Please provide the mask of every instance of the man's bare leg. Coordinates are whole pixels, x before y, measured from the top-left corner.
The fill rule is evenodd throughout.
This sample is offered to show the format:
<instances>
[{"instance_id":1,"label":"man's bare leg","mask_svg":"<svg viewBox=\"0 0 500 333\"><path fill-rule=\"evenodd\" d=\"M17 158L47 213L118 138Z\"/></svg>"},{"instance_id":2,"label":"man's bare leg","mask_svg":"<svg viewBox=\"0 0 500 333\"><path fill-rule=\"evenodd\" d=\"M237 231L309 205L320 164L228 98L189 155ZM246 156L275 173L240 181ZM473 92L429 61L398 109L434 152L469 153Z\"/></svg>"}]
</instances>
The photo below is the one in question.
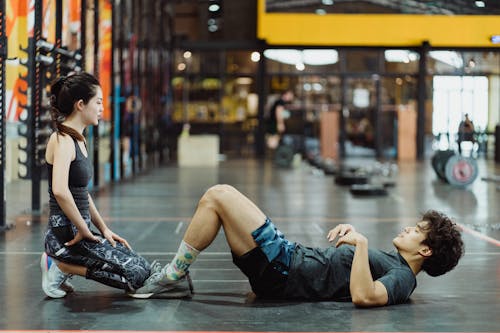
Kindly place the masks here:
<instances>
[{"instance_id":1,"label":"man's bare leg","mask_svg":"<svg viewBox=\"0 0 500 333\"><path fill-rule=\"evenodd\" d=\"M146 281L143 287L129 295L136 298L148 298L153 295L160 294L171 297L184 297L192 295L192 286L189 278L183 279L192 263L196 260L198 254L209 246L217 236L221 226L224 230L226 239L233 253L237 256L241 256L255 248L257 245L252 236L252 232L257 229L265 223L266 216L255 204L230 185L216 185L207 190L200 200L197 208L174 258L159 274L153 274Z\"/></svg>"},{"instance_id":2,"label":"man's bare leg","mask_svg":"<svg viewBox=\"0 0 500 333\"><path fill-rule=\"evenodd\" d=\"M190 224L184 236L183 240L198 250L202 251L211 244L216 237L222 225L228 244L233 252L238 256L243 255L257 246L251 234L255 230L265 223L266 215L250 200L233 187L228 185L217 185L210 188L203 196L200 201Z\"/></svg>"},{"instance_id":3,"label":"man's bare leg","mask_svg":"<svg viewBox=\"0 0 500 333\"><path fill-rule=\"evenodd\" d=\"M224 230L226 239L233 253L238 256L245 254L257 246L251 234L255 230L265 223L265 215L255 204L234 188L228 185L217 185L210 188L201 198L191 222L177 251L175 256L162 274L169 280L178 280L187 274L189 267L196 259L199 253L208 247L217 236L221 226Z\"/></svg>"}]
</instances>

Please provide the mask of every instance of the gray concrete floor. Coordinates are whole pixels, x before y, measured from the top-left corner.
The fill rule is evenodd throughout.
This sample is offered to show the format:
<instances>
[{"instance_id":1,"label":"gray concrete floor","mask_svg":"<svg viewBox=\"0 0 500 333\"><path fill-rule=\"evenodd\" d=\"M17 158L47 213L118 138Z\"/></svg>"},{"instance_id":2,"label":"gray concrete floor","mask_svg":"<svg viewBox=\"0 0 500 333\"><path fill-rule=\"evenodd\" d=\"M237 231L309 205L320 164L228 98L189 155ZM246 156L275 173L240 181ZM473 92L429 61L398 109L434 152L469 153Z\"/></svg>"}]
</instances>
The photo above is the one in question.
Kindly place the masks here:
<instances>
[{"instance_id":1,"label":"gray concrete floor","mask_svg":"<svg viewBox=\"0 0 500 333\"><path fill-rule=\"evenodd\" d=\"M500 332L500 226L500 193L493 184L478 179L467 189L454 188L437 180L429 162L400 163L395 186L387 197L367 198L354 198L346 188L334 185L333 177L324 175L305 164L293 169L276 169L270 163L253 160L223 161L218 168L180 168L173 166L159 168L93 194L96 204L112 229L127 239L137 251L150 260L158 258L165 264L173 257L199 198L209 186L219 183L231 184L254 200L290 240L313 246L329 247L325 233L337 223L350 223L367 236L370 246L390 250L392 238L405 226L414 224L421 213L431 208L440 210L450 215L464 227L466 254L456 269L442 277L432 278L422 273L418 275L418 286L408 304L372 309L357 309L351 303L331 302L294 302L260 301L252 298L248 282L232 263L223 235L219 236L191 268L196 295L190 300L137 300L129 298L122 292L78 277L72 279L77 291L63 299L53 300L46 298L41 289L41 276L38 264L43 247L43 233L46 227L46 216L38 220L22 210L29 207L29 186L24 182L10 183L7 192L9 221L16 227L0 234L0 332L33 331L40 332L78 330L173 331L330 332L362 331L379 332L407 331L416 332ZM480 177L500 173L500 167L491 161L479 160ZM354 164L366 161L348 161Z\"/></svg>"}]
</instances>

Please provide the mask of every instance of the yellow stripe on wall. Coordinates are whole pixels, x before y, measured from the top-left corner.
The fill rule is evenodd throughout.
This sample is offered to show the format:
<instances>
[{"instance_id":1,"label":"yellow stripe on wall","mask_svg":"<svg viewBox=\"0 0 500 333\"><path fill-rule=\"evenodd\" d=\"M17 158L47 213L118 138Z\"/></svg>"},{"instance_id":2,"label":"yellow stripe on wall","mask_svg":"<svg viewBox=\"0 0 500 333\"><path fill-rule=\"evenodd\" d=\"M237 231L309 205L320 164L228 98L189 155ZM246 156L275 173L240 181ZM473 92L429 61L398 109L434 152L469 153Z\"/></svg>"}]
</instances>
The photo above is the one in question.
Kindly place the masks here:
<instances>
[{"instance_id":1,"label":"yellow stripe on wall","mask_svg":"<svg viewBox=\"0 0 500 333\"><path fill-rule=\"evenodd\" d=\"M490 39L492 35L500 35L500 16L462 15L458 16L430 15L374 14L330 14L324 15L293 13L265 13L265 0L258 0L258 38L265 40L271 45L362 46L419 46L425 41L436 47L495 47L500 48L500 44L492 44Z\"/></svg>"}]
</instances>

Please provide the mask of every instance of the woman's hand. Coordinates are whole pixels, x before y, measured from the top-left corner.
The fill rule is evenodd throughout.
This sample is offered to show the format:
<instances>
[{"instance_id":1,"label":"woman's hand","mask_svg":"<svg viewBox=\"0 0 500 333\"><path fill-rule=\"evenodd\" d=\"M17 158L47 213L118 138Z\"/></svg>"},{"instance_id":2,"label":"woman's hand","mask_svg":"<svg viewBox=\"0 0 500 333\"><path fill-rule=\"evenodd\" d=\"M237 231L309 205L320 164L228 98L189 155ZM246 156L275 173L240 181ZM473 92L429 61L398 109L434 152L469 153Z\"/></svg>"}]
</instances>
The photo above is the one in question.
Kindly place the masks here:
<instances>
[{"instance_id":1,"label":"woman's hand","mask_svg":"<svg viewBox=\"0 0 500 333\"><path fill-rule=\"evenodd\" d=\"M129 244L126 240L115 233L108 228L102 232L102 233L104 237L108 240L113 247L116 247L116 242L122 243L125 246L129 249L131 249L130 245Z\"/></svg>"},{"instance_id":2,"label":"woman's hand","mask_svg":"<svg viewBox=\"0 0 500 333\"><path fill-rule=\"evenodd\" d=\"M82 233L81 231L78 231L72 240L69 241L64 244L66 246L71 246L76 244L82 240L85 239L94 242L99 242L99 237L96 236L91 233L89 229L87 229L87 231Z\"/></svg>"}]
</instances>

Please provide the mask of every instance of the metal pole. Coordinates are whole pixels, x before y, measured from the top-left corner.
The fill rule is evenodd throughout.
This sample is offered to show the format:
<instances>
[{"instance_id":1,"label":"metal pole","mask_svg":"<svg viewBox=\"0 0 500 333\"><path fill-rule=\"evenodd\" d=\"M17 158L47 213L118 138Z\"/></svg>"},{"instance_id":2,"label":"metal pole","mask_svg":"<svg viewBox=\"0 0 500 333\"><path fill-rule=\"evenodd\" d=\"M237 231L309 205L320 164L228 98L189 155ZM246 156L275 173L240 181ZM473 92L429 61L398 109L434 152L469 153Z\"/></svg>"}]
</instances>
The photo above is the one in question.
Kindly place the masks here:
<instances>
[{"instance_id":1,"label":"metal pole","mask_svg":"<svg viewBox=\"0 0 500 333\"><path fill-rule=\"evenodd\" d=\"M128 69L130 78L128 96L140 97L140 85L138 77L140 72L140 60L141 56L140 51L140 43L141 39L140 32L140 26L141 12L136 2L132 2L127 8L127 16L129 20L131 28L131 33L127 39L128 50L131 61ZM139 141L140 121L139 115L140 111L134 108L132 112L132 127L130 135L130 145L132 169L132 174L135 175L140 170L140 145ZM126 112L130 112L130 110L126 110Z\"/></svg>"},{"instance_id":2,"label":"metal pole","mask_svg":"<svg viewBox=\"0 0 500 333\"><path fill-rule=\"evenodd\" d=\"M6 199L5 176L5 164L6 160L5 155L6 155L5 150L6 146L5 142L6 138L6 122L5 99L5 62L7 55L7 40L5 34L5 1L0 0L0 124L0 166L1 170L0 181L0 231L6 229Z\"/></svg>"},{"instance_id":3,"label":"metal pole","mask_svg":"<svg viewBox=\"0 0 500 333\"><path fill-rule=\"evenodd\" d=\"M255 153L256 157L263 158L265 157L266 149L265 134L266 136L265 121L265 108L268 91L266 90L266 86L265 82L267 78L266 74L267 74L266 66L267 66L266 58L264 56L264 44L259 49L260 57L260 61L258 62L257 83L257 92L259 97L257 117L258 119L258 123L254 139L255 145Z\"/></svg>"},{"instance_id":4,"label":"metal pole","mask_svg":"<svg viewBox=\"0 0 500 333\"><path fill-rule=\"evenodd\" d=\"M374 110L375 114L374 116L375 138L374 136L375 142L375 152L377 158L383 158L383 151L382 132L383 130L381 125L382 113L382 96L381 79L379 75L373 75L371 79L375 81L376 99L376 105Z\"/></svg>"},{"instance_id":5,"label":"metal pole","mask_svg":"<svg viewBox=\"0 0 500 333\"><path fill-rule=\"evenodd\" d=\"M37 133L39 126L42 104L41 98L42 98L42 72L41 64L37 61L34 60L39 52L36 42L42 39L42 16L43 8L42 1L35 1L35 9L34 30L32 51L34 54L32 55L33 73L31 77L30 87L32 91L31 96L31 104L30 111L32 112L30 126L32 127L31 136L28 138L32 143L28 158L32 158L33 162L31 165L32 170L31 174L32 206L32 213L40 213L40 203L41 167L38 162L38 154L37 150L38 144L38 137Z\"/></svg>"},{"instance_id":6,"label":"metal pole","mask_svg":"<svg viewBox=\"0 0 500 333\"><path fill-rule=\"evenodd\" d=\"M56 10L55 15L56 13L55 28L55 47L59 50L62 46L62 26L63 22L62 18L63 14L63 5L62 0L56 0ZM61 56L60 52L55 52L56 73L56 77L60 77L61 73Z\"/></svg>"},{"instance_id":7,"label":"metal pole","mask_svg":"<svg viewBox=\"0 0 500 333\"><path fill-rule=\"evenodd\" d=\"M100 17L99 12L99 0L94 0L94 49L93 47L94 55L93 63L94 65L94 75L99 81L99 61L98 63L99 55L99 40L100 36L99 31L99 21ZM99 187L100 178L99 175L99 125L93 126L93 164L94 172L93 181L94 187ZM86 32L82 32L83 35Z\"/></svg>"},{"instance_id":8,"label":"metal pole","mask_svg":"<svg viewBox=\"0 0 500 333\"><path fill-rule=\"evenodd\" d=\"M87 0L81 0L80 26L80 40L79 51L82 57L81 60L81 67L84 72L86 68L86 31L87 27L86 23L87 15Z\"/></svg>"},{"instance_id":9,"label":"metal pole","mask_svg":"<svg viewBox=\"0 0 500 333\"><path fill-rule=\"evenodd\" d=\"M119 167L116 173L119 176L115 179L117 180L125 176L125 170L123 162L123 146L121 143L121 138L123 131L122 117L125 113L124 95L129 92L125 91L130 87L126 86L124 70L124 51L126 34L125 33L125 20L126 10L125 1L121 0L119 4L119 11L120 15L118 25L119 25L118 48L119 76L119 89L117 92L117 102L118 109L115 115L115 127L116 143L119 150L119 157L117 161Z\"/></svg>"},{"instance_id":10,"label":"metal pole","mask_svg":"<svg viewBox=\"0 0 500 333\"><path fill-rule=\"evenodd\" d=\"M144 46L144 37L142 34L142 19L144 18L143 14L147 7L134 2L132 6L133 13L136 13L137 16L133 18L135 29L134 33L137 37L134 49L135 56L134 57L134 65L132 70L133 94L140 99L142 96L142 83L141 77L144 71L147 67L142 66L143 57L147 59L143 54ZM135 152L137 155L137 166L133 168L134 174L143 169L143 159L141 149L141 142L142 116L143 112L142 108L140 110L134 111L134 119L136 123L134 127L135 145Z\"/></svg>"},{"instance_id":11,"label":"metal pole","mask_svg":"<svg viewBox=\"0 0 500 333\"><path fill-rule=\"evenodd\" d=\"M339 155L342 159L346 157L346 140L347 136L346 129L346 117L348 113L348 105L347 94L348 86L348 79L342 70L340 77L341 93L341 108L339 111ZM340 58L341 64L342 67L342 63L345 65L345 59L344 53L341 53ZM340 68L345 69L345 66Z\"/></svg>"},{"instance_id":12,"label":"metal pole","mask_svg":"<svg viewBox=\"0 0 500 333\"><path fill-rule=\"evenodd\" d=\"M115 133L118 125L115 121L115 117L117 112L119 112L119 92L117 94L117 90L119 91L119 87L117 87L117 83L115 79L115 55L117 32L116 26L117 22L116 7L115 2L116 1L112 0L111 5L112 6L111 11L112 15L111 22L111 68L110 70L111 74L111 92L112 96L111 103L111 124L110 147L110 154L109 158L110 168L110 178L112 182L115 180L116 174L116 160L115 156L119 154L116 149L116 142Z\"/></svg>"}]
</instances>

